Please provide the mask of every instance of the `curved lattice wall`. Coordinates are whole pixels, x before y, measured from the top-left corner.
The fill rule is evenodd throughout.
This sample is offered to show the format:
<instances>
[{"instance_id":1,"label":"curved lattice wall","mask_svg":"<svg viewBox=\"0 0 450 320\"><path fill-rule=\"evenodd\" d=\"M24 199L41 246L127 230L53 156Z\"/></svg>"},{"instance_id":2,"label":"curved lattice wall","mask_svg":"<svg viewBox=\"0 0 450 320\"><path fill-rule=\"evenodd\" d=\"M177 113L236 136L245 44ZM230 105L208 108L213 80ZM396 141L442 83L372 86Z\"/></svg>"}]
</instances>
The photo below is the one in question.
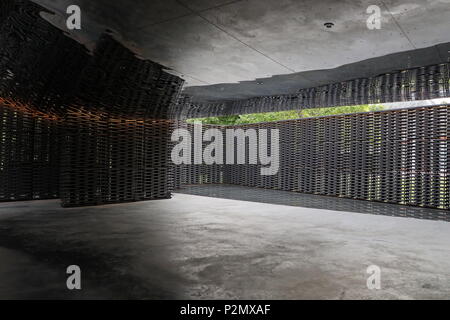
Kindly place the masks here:
<instances>
[{"instance_id":1,"label":"curved lattice wall","mask_svg":"<svg viewBox=\"0 0 450 320\"><path fill-rule=\"evenodd\" d=\"M249 139L245 140L246 159L244 164L205 165L207 164L184 165L182 180L183 184L226 183L247 186L376 201L444 209L450 209L450 105L334 116L235 126L203 126L203 131L210 128L218 128L225 134L225 129L279 129L279 170L277 174L264 176L260 174L261 164L249 164Z\"/></svg>"},{"instance_id":2,"label":"curved lattice wall","mask_svg":"<svg viewBox=\"0 0 450 320\"><path fill-rule=\"evenodd\" d=\"M98 204L164 198L168 198L173 187L173 168L169 160L170 133L176 121L168 119L183 83L181 79L165 72L161 66L153 62L140 59L106 33L99 40L93 53L88 53L83 46L65 36L62 31L52 26L38 15L44 9L26 0L7 0L0 3L0 107L0 200L11 201L61 197L63 206L94 205Z\"/></svg>"},{"instance_id":3,"label":"curved lattice wall","mask_svg":"<svg viewBox=\"0 0 450 320\"><path fill-rule=\"evenodd\" d=\"M317 88L303 89L296 94L199 105L191 103L185 96L178 100L183 80L164 71L163 67L153 62L139 59L107 33L103 35L92 53L40 17L41 7L27 0L2 0L0 7L0 201L52 198L60 197L64 206L90 205L170 197L171 188L187 183L230 183L242 185L437 208L449 209L449 106L444 106L298 120L242 126L241 128L276 128L280 130L280 171L274 176L260 176L261 165L193 165L174 167L169 159L171 148L170 133L184 123L174 119L330 106L417 100L450 96L448 63L395 72L368 79L358 79Z\"/></svg>"}]
</instances>

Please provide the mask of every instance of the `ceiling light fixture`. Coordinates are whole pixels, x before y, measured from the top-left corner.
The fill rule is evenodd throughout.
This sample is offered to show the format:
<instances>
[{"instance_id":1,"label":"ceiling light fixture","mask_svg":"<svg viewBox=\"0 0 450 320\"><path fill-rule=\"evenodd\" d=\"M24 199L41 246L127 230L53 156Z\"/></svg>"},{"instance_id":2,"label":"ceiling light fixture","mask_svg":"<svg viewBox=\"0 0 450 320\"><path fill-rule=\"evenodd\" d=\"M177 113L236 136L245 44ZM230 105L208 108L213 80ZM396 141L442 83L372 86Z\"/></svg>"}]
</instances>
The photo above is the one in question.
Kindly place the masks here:
<instances>
[{"instance_id":1,"label":"ceiling light fixture","mask_svg":"<svg viewBox=\"0 0 450 320\"><path fill-rule=\"evenodd\" d=\"M324 23L324 26L327 28L332 28L334 25L335 24L331 22L328 22Z\"/></svg>"}]
</instances>

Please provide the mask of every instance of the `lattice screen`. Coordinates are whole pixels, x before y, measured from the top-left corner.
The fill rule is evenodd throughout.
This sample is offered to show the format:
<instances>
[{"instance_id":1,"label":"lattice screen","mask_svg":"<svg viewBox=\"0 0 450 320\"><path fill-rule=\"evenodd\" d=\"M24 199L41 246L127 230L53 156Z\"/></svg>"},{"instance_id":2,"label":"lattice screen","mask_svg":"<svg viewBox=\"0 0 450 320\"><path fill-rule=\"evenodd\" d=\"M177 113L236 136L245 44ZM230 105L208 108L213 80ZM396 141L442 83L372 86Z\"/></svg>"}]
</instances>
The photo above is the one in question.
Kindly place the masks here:
<instances>
[{"instance_id":1,"label":"lattice screen","mask_svg":"<svg viewBox=\"0 0 450 320\"><path fill-rule=\"evenodd\" d=\"M394 101L408 101L450 96L448 63L394 72L367 79L357 79L316 88L303 89L291 95L265 97L200 105L193 104L185 97L176 105L183 80L165 72L159 64L139 59L109 35L103 35L92 54L40 17L41 7L26 0L2 0L0 8L0 200L7 201L61 197L64 206L88 205L170 197L171 189L184 183L229 183L266 188L449 209L448 134L449 107L445 106L299 120L243 126L242 128L280 128L280 171L275 176L260 176L258 165L197 165L174 168L169 160L171 145L169 139L172 129L180 124L176 119L199 116L220 115Z\"/></svg>"},{"instance_id":2,"label":"lattice screen","mask_svg":"<svg viewBox=\"0 0 450 320\"><path fill-rule=\"evenodd\" d=\"M405 101L416 101L446 97L450 97L450 63L443 60L441 64L426 66L388 73L371 78L363 78L329 84L324 86L301 89L294 94L266 96L228 101L193 103L189 96L181 96L178 104L178 118L196 118L226 115L232 115L300 109L355 105Z\"/></svg>"},{"instance_id":3,"label":"lattice screen","mask_svg":"<svg viewBox=\"0 0 450 320\"><path fill-rule=\"evenodd\" d=\"M41 7L29 1L21 0L7 0L0 2L0 95L0 200L25 200L61 197L63 206L89 205L170 197L170 192L173 187L173 167L169 161L170 133L176 121L169 119L183 82L180 78L165 72L161 66L153 62L139 59L107 33L99 40L93 53L88 53L85 48L40 17Z\"/></svg>"},{"instance_id":4,"label":"lattice screen","mask_svg":"<svg viewBox=\"0 0 450 320\"><path fill-rule=\"evenodd\" d=\"M18 106L4 99L0 99L0 201L43 199L54 198L58 197L59 165L59 139L61 131L58 122L44 114L25 110L18 110Z\"/></svg>"},{"instance_id":5,"label":"lattice screen","mask_svg":"<svg viewBox=\"0 0 450 320\"><path fill-rule=\"evenodd\" d=\"M188 165L185 169L187 173L183 180L185 184L212 183L227 183L247 186L368 200L435 208L450 209L450 146L449 139L450 107L446 106L430 107L314 118L237 126L231 128L279 129L280 159L280 168L278 174L271 176L261 176L260 171L261 165L238 164L218 166L198 165ZM248 151L248 140L246 140L246 150ZM220 127L224 130L230 127ZM209 127L204 125L203 130Z\"/></svg>"},{"instance_id":6,"label":"lattice screen","mask_svg":"<svg viewBox=\"0 0 450 320\"><path fill-rule=\"evenodd\" d=\"M61 164L61 197L63 206L88 205L129 201L169 198L174 185L173 176L173 167L170 161L170 135L176 121L168 119L171 105L175 103L182 86L182 80L163 71L160 65L149 61L137 59L131 52L106 34L99 41L92 58L84 69L80 78L80 85L73 102L67 109L64 119L65 129L62 150L63 158Z\"/></svg>"}]
</instances>

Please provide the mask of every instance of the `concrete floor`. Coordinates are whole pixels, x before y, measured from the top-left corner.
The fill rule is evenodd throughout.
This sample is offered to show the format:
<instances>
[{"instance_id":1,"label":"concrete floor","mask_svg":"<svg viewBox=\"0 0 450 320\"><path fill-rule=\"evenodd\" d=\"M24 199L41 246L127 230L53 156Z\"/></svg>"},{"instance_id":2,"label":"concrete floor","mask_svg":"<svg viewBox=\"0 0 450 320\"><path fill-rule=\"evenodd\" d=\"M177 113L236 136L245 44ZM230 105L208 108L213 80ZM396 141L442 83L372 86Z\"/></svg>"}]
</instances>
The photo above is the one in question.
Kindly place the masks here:
<instances>
[{"instance_id":1,"label":"concrete floor","mask_svg":"<svg viewBox=\"0 0 450 320\"><path fill-rule=\"evenodd\" d=\"M284 205L327 210L352 212L403 217L411 217L419 219L440 220L450 222L450 210L435 209L371 201L359 200L327 196L286 191L243 186L227 184L203 184L201 185L186 185L176 191L179 193L211 197L255 202L273 204Z\"/></svg>"},{"instance_id":2,"label":"concrete floor","mask_svg":"<svg viewBox=\"0 0 450 320\"><path fill-rule=\"evenodd\" d=\"M59 207L59 201L37 201L0 204L0 299L43 298L133 298L139 299L174 298L203 299L211 298L282 299L450 299L450 222L423 220L259 203L180 194L175 194L173 199L96 207L65 209ZM70 291L66 289L66 267L73 264L80 265L82 272L82 291ZM366 268L373 263L381 267L381 290L369 290L366 286Z\"/></svg>"}]
</instances>

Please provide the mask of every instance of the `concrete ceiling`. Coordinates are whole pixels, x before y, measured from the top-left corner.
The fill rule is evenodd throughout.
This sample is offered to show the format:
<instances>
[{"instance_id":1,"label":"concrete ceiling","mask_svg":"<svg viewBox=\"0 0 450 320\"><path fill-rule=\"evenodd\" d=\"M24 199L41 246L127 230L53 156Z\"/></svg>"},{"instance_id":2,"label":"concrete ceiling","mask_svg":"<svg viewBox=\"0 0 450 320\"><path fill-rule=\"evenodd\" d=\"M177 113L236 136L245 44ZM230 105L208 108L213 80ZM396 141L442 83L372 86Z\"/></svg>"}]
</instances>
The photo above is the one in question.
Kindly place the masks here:
<instances>
[{"instance_id":1,"label":"concrete ceiling","mask_svg":"<svg viewBox=\"0 0 450 320\"><path fill-rule=\"evenodd\" d=\"M36 0L32 0L54 11L56 15L43 14L47 20L65 30L66 7L74 3L82 8L82 30L70 31L70 35L90 48L104 29L113 30L122 42L141 56L162 64L186 80L185 92L201 100L227 99L269 94L291 93L302 87L312 86L326 82L367 76L388 71L395 64L399 69L423 62L447 61L450 41L450 0L261 0ZM366 23L369 15L366 11L370 5L378 5L381 9L381 30L368 30ZM334 22L334 27L329 29L324 26L324 22ZM396 55L375 59L392 54Z\"/></svg>"}]
</instances>

